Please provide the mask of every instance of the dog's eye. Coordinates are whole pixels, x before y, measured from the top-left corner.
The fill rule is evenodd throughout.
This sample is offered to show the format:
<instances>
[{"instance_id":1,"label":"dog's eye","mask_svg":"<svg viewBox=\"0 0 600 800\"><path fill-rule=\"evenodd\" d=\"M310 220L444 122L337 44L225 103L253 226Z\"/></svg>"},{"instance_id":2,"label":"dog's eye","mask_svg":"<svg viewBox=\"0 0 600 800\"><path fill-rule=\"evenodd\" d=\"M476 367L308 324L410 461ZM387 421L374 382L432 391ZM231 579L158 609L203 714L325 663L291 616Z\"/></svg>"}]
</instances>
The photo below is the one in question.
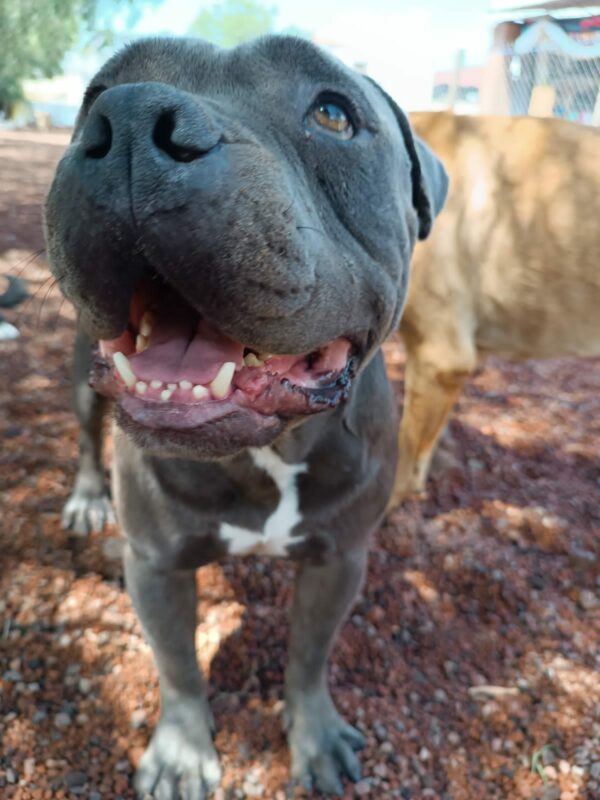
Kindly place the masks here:
<instances>
[{"instance_id":1,"label":"dog's eye","mask_svg":"<svg viewBox=\"0 0 600 800\"><path fill-rule=\"evenodd\" d=\"M351 120L351 114L344 106L343 101L332 98L319 98L309 114L308 122L311 127L317 127L342 139L349 139L354 136L355 130Z\"/></svg>"}]
</instances>

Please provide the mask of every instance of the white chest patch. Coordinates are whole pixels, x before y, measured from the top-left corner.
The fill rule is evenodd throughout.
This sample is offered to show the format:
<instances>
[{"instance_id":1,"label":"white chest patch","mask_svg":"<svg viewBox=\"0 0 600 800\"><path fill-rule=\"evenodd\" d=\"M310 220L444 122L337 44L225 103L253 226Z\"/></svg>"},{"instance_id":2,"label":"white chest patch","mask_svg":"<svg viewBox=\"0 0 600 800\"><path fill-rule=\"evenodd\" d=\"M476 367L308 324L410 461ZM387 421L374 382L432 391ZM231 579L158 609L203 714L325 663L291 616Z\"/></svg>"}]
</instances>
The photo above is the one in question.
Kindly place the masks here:
<instances>
[{"instance_id":1,"label":"white chest patch","mask_svg":"<svg viewBox=\"0 0 600 800\"><path fill-rule=\"evenodd\" d=\"M223 522L220 527L220 538L228 542L229 553L233 555L257 554L262 555L286 556L288 545L302 541L303 537L291 535L293 528L302 518L299 509L299 496L297 486L297 476L307 471L307 464L287 464L269 447L250 448L250 453L255 465L266 472L275 483L280 493L279 503L267 520L262 531L253 531Z\"/></svg>"}]
</instances>

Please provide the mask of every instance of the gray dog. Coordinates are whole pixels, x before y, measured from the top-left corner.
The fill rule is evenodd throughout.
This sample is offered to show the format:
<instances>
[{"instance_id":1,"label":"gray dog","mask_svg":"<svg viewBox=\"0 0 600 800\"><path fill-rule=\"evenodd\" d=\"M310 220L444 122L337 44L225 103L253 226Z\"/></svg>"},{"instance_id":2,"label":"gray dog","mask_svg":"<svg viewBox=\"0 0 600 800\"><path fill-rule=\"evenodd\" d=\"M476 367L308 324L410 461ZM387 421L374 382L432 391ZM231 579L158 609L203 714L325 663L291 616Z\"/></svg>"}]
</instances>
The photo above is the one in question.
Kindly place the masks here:
<instances>
[{"instance_id":1,"label":"gray dog","mask_svg":"<svg viewBox=\"0 0 600 800\"><path fill-rule=\"evenodd\" d=\"M71 144L59 166L46 204L46 228L52 271L79 312L81 325L98 344L91 380L96 391L115 400L114 491L117 514L126 537L125 569L127 586L154 653L160 677L161 718L135 778L138 792L161 798L204 799L219 782L220 769L211 734L211 718L194 647L196 619L195 568L228 554L269 554L298 562L285 693L293 781L329 793L342 793L342 775L357 781L362 736L338 715L327 688L326 661L338 630L363 580L369 537L383 514L393 481L396 455L395 410L380 351L381 341L397 326L405 298L411 253L417 237L425 237L446 196L447 176L434 155L414 137L404 115L378 87L302 40L271 36L226 52L196 40L146 40L128 47L105 65L88 88ZM84 457L78 491L85 506L101 484L97 463L98 409L93 393L80 389Z\"/></svg>"}]
</instances>

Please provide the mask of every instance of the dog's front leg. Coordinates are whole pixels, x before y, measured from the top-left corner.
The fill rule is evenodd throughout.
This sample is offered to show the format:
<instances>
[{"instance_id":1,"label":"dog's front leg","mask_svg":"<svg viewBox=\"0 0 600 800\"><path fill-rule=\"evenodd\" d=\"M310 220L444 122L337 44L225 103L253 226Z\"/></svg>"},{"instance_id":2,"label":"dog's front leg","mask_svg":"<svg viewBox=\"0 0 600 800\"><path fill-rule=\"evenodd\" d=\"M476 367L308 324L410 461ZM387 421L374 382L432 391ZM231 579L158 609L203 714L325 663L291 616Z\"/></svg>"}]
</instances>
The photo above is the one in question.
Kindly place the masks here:
<instances>
[{"instance_id":1,"label":"dog's front leg","mask_svg":"<svg viewBox=\"0 0 600 800\"><path fill-rule=\"evenodd\" d=\"M336 560L323 566L301 565L298 570L292 611L289 664L286 674L286 710L289 741L292 759L292 780L308 789L313 787L324 793L343 794L341 775L347 775L353 782L360 779L360 763L354 751L365 745L363 736L339 716L328 690L326 662L337 632L350 609L362 582L366 561L366 549L336 556Z\"/></svg>"},{"instance_id":2,"label":"dog's front leg","mask_svg":"<svg viewBox=\"0 0 600 800\"><path fill-rule=\"evenodd\" d=\"M127 588L153 651L159 674L161 713L159 722L148 748L142 758L134 782L140 797L150 794L161 800L203 800L219 782L221 773L211 734L212 720L207 701L205 685L197 664L195 649L196 611L195 571L161 572L139 557L128 546L124 559Z\"/></svg>"},{"instance_id":3,"label":"dog's front leg","mask_svg":"<svg viewBox=\"0 0 600 800\"><path fill-rule=\"evenodd\" d=\"M92 359L92 342L78 324L74 350L74 356L72 372L72 404L80 426L79 437L79 457L77 474L72 492L65 505L62 515L62 524L64 528L82 536L86 535L92 531L101 531L107 523L114 523L114 514L104 476L102 461L103 423L109 402L88 385Z\"/></svg>"}]
</instances>

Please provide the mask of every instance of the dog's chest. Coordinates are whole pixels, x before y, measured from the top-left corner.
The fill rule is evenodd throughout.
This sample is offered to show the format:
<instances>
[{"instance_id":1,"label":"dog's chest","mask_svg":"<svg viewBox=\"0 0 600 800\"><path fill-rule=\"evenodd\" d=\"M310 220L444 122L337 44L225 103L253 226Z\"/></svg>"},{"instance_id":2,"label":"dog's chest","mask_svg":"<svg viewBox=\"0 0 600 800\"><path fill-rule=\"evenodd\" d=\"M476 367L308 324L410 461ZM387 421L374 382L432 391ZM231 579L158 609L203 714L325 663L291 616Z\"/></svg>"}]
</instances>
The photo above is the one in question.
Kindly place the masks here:
<instances>
[{"instance_id":1,"label":"dog's chest","mask_svg":"<svg viewBox=\"0 0 600 800\"><path fill-rule=\"evenodd\" d=\"M258 554L263 555L284 556L288 554L288 546L302 541L304 537L293 534L294 527L302 520L297 482L298 475L307 472L307 464L287 464L270 447L250 448L250 454L255 466L266 472L275 484L279 493L279 499L276 507L266 520L261 530L252 530L228 523L221 523L219 531L220 538L227 543L229 554L236 555Z\"/></svg>"}]
</instances>

